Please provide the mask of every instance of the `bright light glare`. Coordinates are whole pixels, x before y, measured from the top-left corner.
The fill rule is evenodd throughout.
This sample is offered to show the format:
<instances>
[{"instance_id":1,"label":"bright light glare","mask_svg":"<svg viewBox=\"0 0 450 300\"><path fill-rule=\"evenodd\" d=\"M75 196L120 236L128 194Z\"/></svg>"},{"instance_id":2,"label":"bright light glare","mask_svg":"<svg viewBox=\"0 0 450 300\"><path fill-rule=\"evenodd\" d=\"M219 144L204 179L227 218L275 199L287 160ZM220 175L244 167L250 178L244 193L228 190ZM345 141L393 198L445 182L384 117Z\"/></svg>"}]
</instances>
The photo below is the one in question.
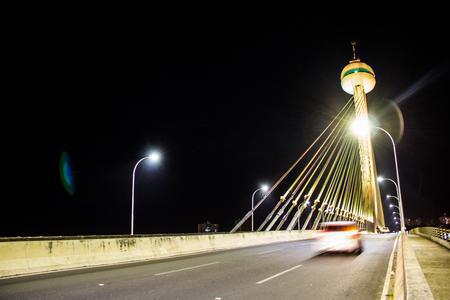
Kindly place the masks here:
<instances>
[{"instance_id":1,"label":"bright light glare","mask_svg":"<svg viewBox=\"0 0 450 300\"><path fill-rule=\"evenodd\" d=\"M148 156L148 158L151 163L155 163L156 164L160 162L161 158L161 153L157 151L152 151Z\"/></svg>"},{"instance_id":2,"label":"bright light glare","mask_svg":"<svg viewBox=\"0 0 450 300\"><path fill-rule=\"evenodd\" d=\"M370 132L370 125L368 119L366 118L359 117L352 122L351 127L350 127L353 133L358 136L368 136Z\"/></svg>"},{"instance_id":3,"label":"bright light glare","mask_svg":"<svg viewBox=\"0 0 450 300\"><path fill-rule=\"evenodd\" d=\"M378 182L380 182L384 181L384 177L380 176L378 176L377 179Z\"/></svg>"},{"instance_id":4,"label":"bright light glare","mask_svg":"<svg viewBox=\"0 0 450 300\"><path fill-rule=\"evenodd\" d=\"M263 184L261 187L261 189L263 192L267 192L269 190L269 186L267 184Z\"/></svg>"}]
</instances>

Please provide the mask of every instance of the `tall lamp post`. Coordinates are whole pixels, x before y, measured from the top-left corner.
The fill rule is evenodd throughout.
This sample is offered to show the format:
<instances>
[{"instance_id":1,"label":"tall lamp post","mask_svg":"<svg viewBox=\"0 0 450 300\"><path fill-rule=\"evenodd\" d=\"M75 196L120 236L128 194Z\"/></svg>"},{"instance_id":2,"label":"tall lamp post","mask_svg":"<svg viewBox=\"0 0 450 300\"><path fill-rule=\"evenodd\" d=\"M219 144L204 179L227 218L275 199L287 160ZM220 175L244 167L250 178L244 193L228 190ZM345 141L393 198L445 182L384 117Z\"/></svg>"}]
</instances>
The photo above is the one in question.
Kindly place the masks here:
<instances>
[{"instance_id":1,"label":"tall lamp post","mask_svg":"<svg viewBox=\"0 0 450 300\"><path fill-rule=\"evenodd\" d=\"M252 195L252 203L251 220L251 230L253 233L254 229L254 198L257 192L260 191L264 192L265 193L269 189L268 185L263 184L260 188L259 188L254 191Z\"/></svg>"},{"instance_id":2,"label":"tall lamp post","mask_svg":"<svg viewBox=\"0 0 450 300\"><path fill-rule=\"evenodd\" d=\"M401 230L403 233L406 229L404 219L404 218L401 189L399 173L398 163L395 143L393 138L389 132L382 128L381 127L373 126L373 128L377 129L383 132L388 136L391 141L393 149L395 163L396 169L396 173L397 185L396 183L398 197L399 207L401 219Z\"/></svg>"},{"instance_id":3,"label":"tall lamp post","mask_svg":"<svg viewBox=\"0 0 450 300\"><path fill-rule=\"evenodd\" d=\"M161 159L161 155L160 153L156 151L152 151L148 156L142 158L135 164L132 175L132 191L131 218L131 235L134 235L134 199L135 179L135 173L138 166L141 162L147 159L148 159L150 163L155 164L159 163Z\"/></svg>"}]
</instances>

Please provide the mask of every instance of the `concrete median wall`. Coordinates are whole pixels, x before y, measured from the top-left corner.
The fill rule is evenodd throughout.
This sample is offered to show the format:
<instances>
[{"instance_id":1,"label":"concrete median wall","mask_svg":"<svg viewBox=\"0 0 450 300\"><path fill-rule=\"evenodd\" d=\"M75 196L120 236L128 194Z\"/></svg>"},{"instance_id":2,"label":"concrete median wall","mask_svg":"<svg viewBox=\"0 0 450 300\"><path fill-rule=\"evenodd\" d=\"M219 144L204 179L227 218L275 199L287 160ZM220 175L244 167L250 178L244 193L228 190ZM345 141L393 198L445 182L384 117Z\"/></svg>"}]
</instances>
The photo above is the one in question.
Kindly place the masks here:
<instances>
[{"instance_id":1,"label":"concrete median wall","mask_svg":"<svg viewBox=\"0 0 450 300\"><path fill-rule=\"evenodd\" d=\"M61 237L23 238L0 238L0 278L42 273L65 270L117 264L167 258L200 253L260 245L278 242L291 241L313 238L314 231L306 231L302 233L297 231L274 231L270 232L207 234L178 235L124 236L95 236Z\"/></svg>"}]
</instances>

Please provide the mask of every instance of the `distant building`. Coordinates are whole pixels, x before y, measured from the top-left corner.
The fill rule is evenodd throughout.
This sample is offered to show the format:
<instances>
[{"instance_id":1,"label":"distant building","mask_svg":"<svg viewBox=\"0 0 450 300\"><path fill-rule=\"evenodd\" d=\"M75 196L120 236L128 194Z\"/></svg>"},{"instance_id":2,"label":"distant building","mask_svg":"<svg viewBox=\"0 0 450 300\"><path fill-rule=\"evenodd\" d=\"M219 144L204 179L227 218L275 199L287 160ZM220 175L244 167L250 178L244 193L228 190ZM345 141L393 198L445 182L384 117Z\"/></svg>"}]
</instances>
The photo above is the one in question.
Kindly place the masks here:
<instances>
[{"instance_id":1,"label":"distant building","mask_svg":"<svg viewBox=\"0 0 450 300\"><path fill-rule=\"evenodd\" d=\"M218 232L218 224L214 224L209 221L207 221L204 223L198 224L198 233L205 233Z\"/></svg>"},{"instance_id":2,"label":"distant building","mask_svg":"<svg viewBox=\"0 0 450 300\"><path fill-rule=\"evenodd\" d=\"M439 223L442 224L446 225L450 224L450 218L446 216L446 213L444 213L442 217L439 217Z\"/></svg>"},{"instance_id":3,"label":"distant building","mask_svg":"<svg viewBox=\"0 0 450 300\"><path fill-rule=\"evenodd\" d=\"M414 221L409 218L408 217L405 221L405 225L407 226L411 226L415 225Z\"/></svg>"}]
</instances>

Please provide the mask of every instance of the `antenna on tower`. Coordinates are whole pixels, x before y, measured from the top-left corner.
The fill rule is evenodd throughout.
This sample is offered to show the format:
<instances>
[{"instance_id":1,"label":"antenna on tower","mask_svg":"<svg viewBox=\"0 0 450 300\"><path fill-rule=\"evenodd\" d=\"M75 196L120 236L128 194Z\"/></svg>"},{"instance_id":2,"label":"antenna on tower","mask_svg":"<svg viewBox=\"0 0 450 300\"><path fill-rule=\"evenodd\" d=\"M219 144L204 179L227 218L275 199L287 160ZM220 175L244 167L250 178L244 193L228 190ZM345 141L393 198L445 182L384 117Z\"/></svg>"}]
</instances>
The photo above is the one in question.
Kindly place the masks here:
<instances>
[{"instance_id":1,"label":"antenna on tower","mask_svg":"<svg viewBox=\"0 0 450 300\"><path fill-rule=\"evenodd\" d=\"M356 41L352 41L351 43L353 52L353 60L357 60L356 53L356 47L357 43Z\"/></svg>"}]
</instances>

